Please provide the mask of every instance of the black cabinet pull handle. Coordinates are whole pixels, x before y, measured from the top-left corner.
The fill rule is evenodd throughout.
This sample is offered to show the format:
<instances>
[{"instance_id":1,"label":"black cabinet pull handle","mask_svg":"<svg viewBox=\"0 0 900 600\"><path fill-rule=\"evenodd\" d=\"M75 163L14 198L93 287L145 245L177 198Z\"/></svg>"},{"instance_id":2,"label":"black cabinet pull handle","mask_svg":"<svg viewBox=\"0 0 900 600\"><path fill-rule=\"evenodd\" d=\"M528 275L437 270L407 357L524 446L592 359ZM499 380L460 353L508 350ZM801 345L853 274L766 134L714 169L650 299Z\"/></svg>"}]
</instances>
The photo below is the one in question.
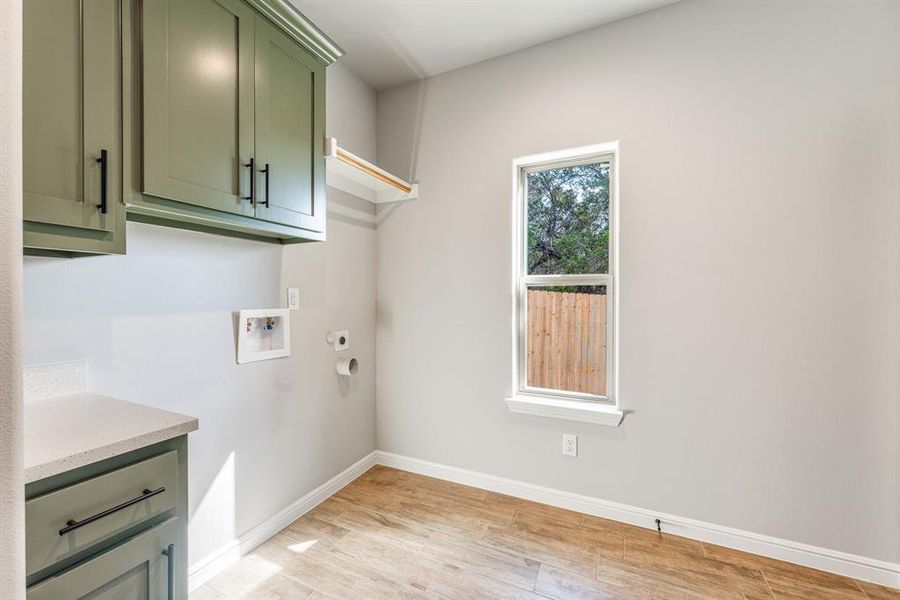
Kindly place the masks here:
<instances>
[{"instance_id":1,"label":"black cabinet pull handle","mask_svg":"<svg viewBox=\"0 0 900 600\"><path fill-rule=\"evenodd\" d=\"M106 149L102 149L99 158L95 161L100 164L101 176L100 186L101 196L100 204L96 206L102 214L107 214L108 210L108 152Z\"/></svg>"},{"instance_id":2,"label":"black cabinet pull handle","mask_svg":"<svg viewBox=\"0 0 900 600\"><path fill-rule=\"evenodd\" d=\"M241 198L244 200L249 200L251 204L255 204L256 200L255 181L256 177L255 160L254 158L250 158L250 162L242 166L250 168L250 195Z\"/></svg>"},{"instance_id":3,"label":"black cabinet pull handle","mask_svg":"<svg viewBox=\"0 0 900 600\"><path fill-rule=\"evenodd\" d=\"M59 530L59 535L62 536L74 530L108 516L157 495L164 493L167 488L161 487L155 490L144 489L141 495L108 509L80 521L73 519L68 520L65 527Z\"/></svg>"},{"instance_id":4,"label":"black cabinet pull handle","mask_svg":"<svg viewBox=\"0 0 900 600\"><path fill-rule=\"evenodd\" d=\"M167 596L168 600L174 600L174 544L170 544L161 553L167 557Z\"/></svg>"},{"instance_id":5,"label":"black cabinet pull handle","mask_svg":"<svg viewBox=\"0 0 900 600\"><path fill-rule=\"evenodd\" d=\"M269 163L265 163L265 168L259 171L265 174L265 202L261 204L264 204L268 209L269 205L270 176L271 168Z\"/></svg>"}]
</instances>

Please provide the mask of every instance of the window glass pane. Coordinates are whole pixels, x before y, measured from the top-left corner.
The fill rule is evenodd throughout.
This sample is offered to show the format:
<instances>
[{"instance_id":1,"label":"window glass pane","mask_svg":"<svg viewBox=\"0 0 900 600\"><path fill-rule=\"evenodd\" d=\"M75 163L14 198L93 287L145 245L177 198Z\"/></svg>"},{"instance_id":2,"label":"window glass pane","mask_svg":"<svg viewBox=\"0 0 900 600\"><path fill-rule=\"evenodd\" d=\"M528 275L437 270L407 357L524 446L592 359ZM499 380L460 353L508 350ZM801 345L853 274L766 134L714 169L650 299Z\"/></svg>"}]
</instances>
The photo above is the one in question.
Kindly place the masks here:
<instances>
[{"instance_id":1,"label":"window glass pane","mask_svg":"<svg viewBox=\"0 0 900 600\"><path fill-rule=\"evenodd\" d=\"M609 188L610 162L601 162L527 173L527 274L584 274L609 272Z\"/></svg>"},{"instance_id":2,"label":"window glass pane","mask_svg":"<svg viewBox=\"0 0 900 600\"><path fill-rule=\"evenodd\" d=\"M529 287L527 289L527 329L526 364L527 386L570 392L579 392L602 396L606 396L607 334L607 286Z\"/></svg>"}]
</instances>

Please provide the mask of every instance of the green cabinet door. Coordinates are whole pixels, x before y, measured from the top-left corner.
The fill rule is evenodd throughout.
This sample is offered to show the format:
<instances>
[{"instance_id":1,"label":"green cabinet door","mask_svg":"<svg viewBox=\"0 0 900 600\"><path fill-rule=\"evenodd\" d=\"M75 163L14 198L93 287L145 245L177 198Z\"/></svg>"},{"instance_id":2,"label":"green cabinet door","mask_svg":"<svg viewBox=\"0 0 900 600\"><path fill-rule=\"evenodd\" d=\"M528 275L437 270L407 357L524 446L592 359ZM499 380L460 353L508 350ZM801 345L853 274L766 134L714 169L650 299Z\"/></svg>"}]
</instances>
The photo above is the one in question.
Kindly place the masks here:
<instances>
[{"instance_id":1,"label":"green cabinet door","mask_svg":"<svg viewBox=\"0 0 900 600\"><path fill-rule=\"evenodd\" d=\"M174 568L175 553L184 550L176 546L177 518L172 518L164 523L134 537L94 558L79 564L71 569L27 589L26 600L174 600L178 595L170 582L174 573L170 574L170 569Z\"/></svg>"},{"instance_id":2,"label":"green cabinet door","mask_svg":"<svg viewBox=\"0 0 900 600\"><path fill-rule=\"evenodd\" d=\"M123 6L120 0L25 0L23 11L23 205L26 249L95 253L124 252L124 210L121 201L123 159L122 154L122 43L127 36L121 27Z\"/></svg>"},{"instance_id":3,"label":"green cabinet door","mask_svg":"<svg viewBox=\"0 0 900 600\"><path fill-rule=\"evenodd\" d=\"M260 172L256 206L256 218L315 232L325 232L325 213L324 146L325 66L314 58L295 41L267 20L259 16L256 23L256 92L255 103L256 163Z\"/></svg>"},{"instance_id":4,"label":"green cabinet door","mask_svg":"<svg viewBox=\"0 0 900 600\"><path fill-rule=\"evenodd\" d=\"M250 159L254 156L253 137L253 43L255 12L240 0L155 0L143 2L143 193L224 212L253 216L254 210L250 196Z\"/></svg>"}]
</instances>

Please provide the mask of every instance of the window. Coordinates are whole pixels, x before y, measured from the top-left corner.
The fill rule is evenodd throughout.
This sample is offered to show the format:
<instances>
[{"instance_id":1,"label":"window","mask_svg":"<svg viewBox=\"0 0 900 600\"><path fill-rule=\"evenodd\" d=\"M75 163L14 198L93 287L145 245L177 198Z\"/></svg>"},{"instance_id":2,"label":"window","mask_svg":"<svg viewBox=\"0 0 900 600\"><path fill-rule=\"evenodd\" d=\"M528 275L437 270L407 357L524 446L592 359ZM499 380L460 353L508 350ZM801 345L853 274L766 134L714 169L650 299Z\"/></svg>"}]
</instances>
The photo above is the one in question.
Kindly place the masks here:
<instances>
[{"instance_id":1,"label":"window","mask_svg":"<svg viewBox=\"0 0 900 600\"><path fill-rule=\"evenodd\" d=\"M615 420L616 426L622 417L615 407L614 383L615 249L615 185L616 145L604 145L514 160L516 199L514 398L507 400L512 410L574 419L585 410L594 416L585 420L600 422ZM597 414L611 414L619 419L596 418ZM534 410L516 410L535 405L540 407Z\"/></svg>"}]
</instances>

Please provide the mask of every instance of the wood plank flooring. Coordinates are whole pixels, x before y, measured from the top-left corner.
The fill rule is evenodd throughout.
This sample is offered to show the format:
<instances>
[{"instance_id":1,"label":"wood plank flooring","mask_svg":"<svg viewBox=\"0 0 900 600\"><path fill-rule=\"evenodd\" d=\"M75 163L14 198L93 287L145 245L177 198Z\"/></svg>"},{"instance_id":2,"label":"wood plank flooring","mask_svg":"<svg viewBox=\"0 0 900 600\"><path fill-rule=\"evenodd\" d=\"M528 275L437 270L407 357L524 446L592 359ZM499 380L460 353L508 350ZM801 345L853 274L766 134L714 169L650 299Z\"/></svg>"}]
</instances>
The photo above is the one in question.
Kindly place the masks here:
<instances>
[{"instance_id":1,"label":"wood plank flooring","mask_svg":"<svg viewBox=\"0 0 900 600\"><path fill-rule=\"evenodd\" d=\"M280 532L241 561L191 594L191 600L281 599L431 599L464 598L537 599L793 600L797 599L900 600L899 591L750 554L648 530L393 469L377 466Z\"/></svg>"}]
</instances>

